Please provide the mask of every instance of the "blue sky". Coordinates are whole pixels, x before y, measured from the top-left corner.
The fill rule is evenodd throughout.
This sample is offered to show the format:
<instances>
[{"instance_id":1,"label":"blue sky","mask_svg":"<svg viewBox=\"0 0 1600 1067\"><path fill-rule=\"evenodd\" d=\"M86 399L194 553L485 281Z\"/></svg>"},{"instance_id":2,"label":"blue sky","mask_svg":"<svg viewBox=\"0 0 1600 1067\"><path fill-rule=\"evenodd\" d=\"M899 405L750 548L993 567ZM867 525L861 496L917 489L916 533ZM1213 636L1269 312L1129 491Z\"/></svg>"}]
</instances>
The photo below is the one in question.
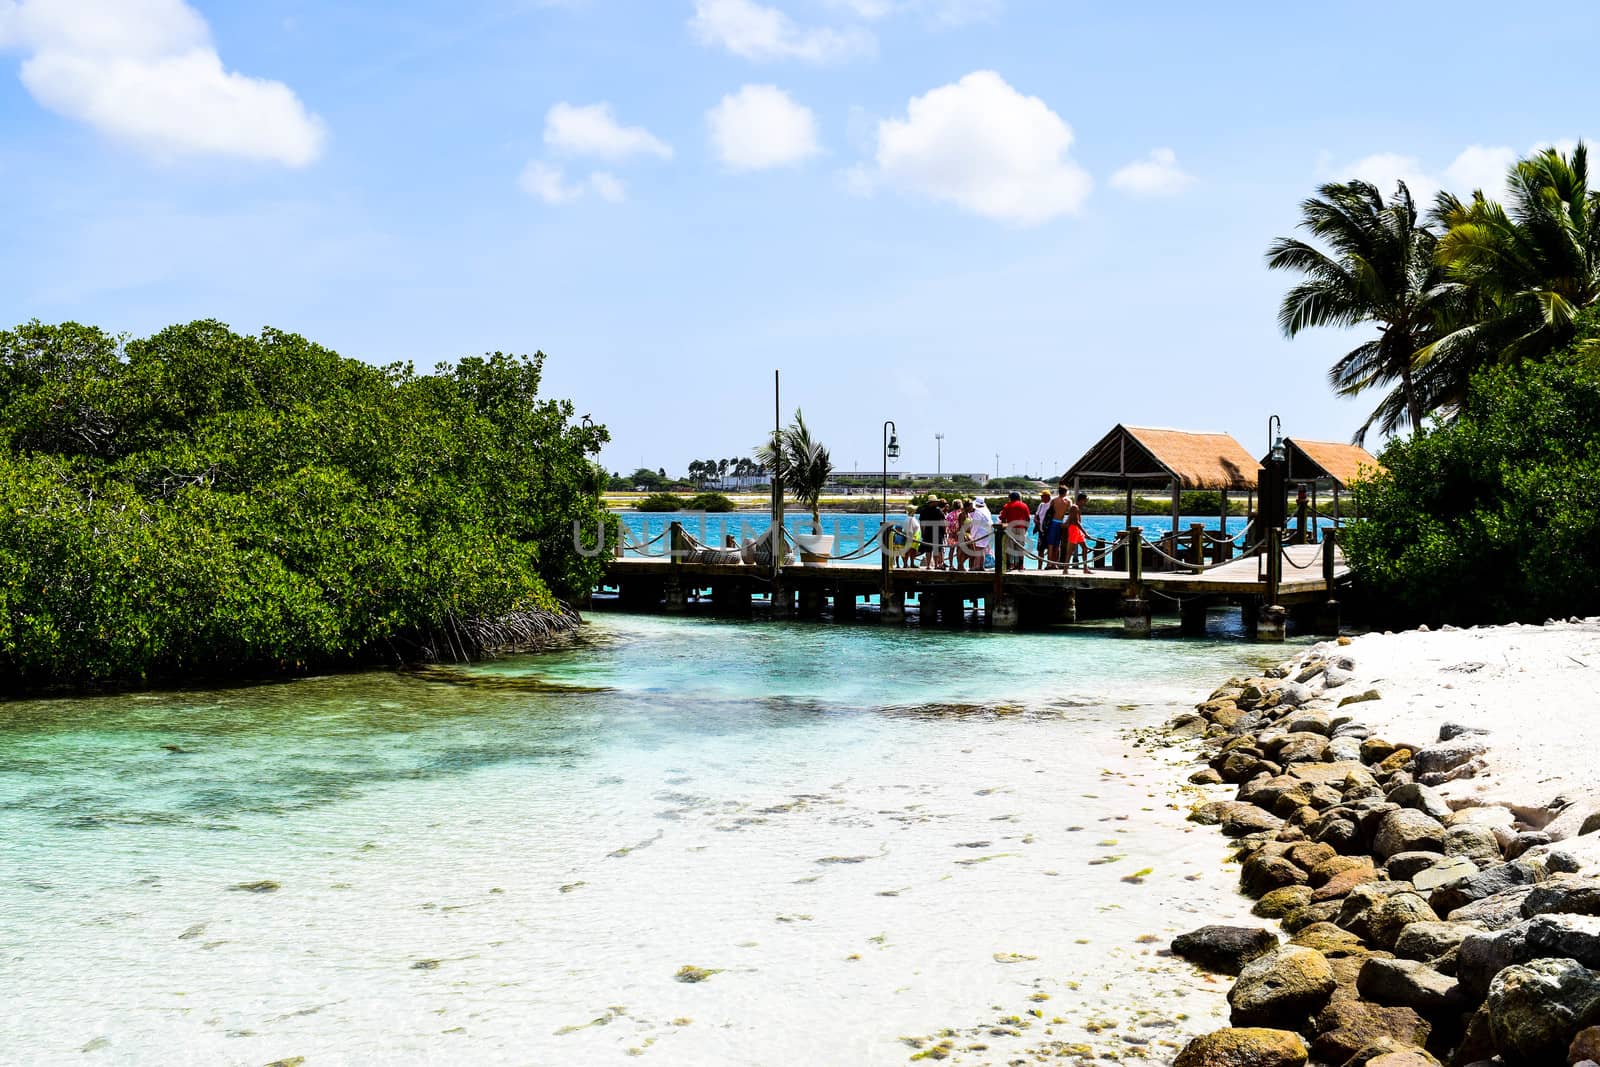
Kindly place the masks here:
<instances>
[{"instance_id":1,"label":"blue sky","mask_svg":"<svg viewBox=\"0 0 1600 1067\"><path fill-rule=\"evenodd\" d=\"M1593 50L1600 9L1567 8L1558 34L1497 4L1351 3L1314 11L1283 3L1102 5L1055 0L347 0L0 0L0 322L80 320L139 335L193 317L295 330L356 358L429 364L487 350L548 352L546 387L611 426L614 470L746 453L772 421L771 370L784 370L784 414L801 405L843 469L878 467L882 420L897 421L907 468L932 469L940 431L945 471L1059 470L1115 422L1226 430L1259 449L1275 411L1293 435L1345 440L1376 400L1332 398L1322 375L1354 339L1336 332L1283 340L1274 320L1288 278L1262 268L1266 244L1295 225L1298 203L1322 181L1356 176L1423 187L1491 187L1517 152L1590 135L1600 92L1579 57Z\"/></svg>"}]
</instances>

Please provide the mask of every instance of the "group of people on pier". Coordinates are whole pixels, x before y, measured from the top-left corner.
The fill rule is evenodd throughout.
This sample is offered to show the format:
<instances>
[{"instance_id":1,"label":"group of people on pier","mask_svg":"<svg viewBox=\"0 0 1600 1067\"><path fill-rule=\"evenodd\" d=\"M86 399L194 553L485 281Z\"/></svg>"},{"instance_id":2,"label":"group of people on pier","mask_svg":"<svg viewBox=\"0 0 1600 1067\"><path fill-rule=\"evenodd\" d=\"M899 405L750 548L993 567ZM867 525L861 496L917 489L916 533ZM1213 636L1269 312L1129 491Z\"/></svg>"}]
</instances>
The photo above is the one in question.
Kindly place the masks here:
<instances>
[{"instance_id":1,"label":"group of people on pier","mask_svg":"<svg viewBox=\"0 0 1600 1067\"><path fill-rule=\"evenodd\" d=\"M1091 565L1088 536L1081 521L1088 494L1079 492L1074 499L1065 485L1058 487L1054 496L1043 490L1036 506L1031 506L1014 490L996 517L982 498L943 500L933 495L919 506L909 504L904 522L893 525L886 533L887 545L896 557L896 566L978 571L995 567L995 548L1005 553L1006 570L1023 570L1029 554L1025 550L1031 532L1037 550L1032 554L1039 568L1071 571L1076 565L1089 574Z\"/></svg>"}]
</instances>

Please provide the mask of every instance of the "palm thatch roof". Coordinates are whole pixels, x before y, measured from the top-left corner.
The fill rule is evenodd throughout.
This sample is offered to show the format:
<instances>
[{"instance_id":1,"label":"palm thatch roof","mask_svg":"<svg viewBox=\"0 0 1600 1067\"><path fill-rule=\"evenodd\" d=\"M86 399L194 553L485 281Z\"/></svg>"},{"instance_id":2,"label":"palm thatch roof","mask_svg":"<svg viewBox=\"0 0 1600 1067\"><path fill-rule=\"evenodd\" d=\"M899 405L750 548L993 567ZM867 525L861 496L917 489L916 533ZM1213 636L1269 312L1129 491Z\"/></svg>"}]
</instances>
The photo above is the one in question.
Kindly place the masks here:
<instances>
[{"instance_id":1,"label":"palm thatch roof","mask_svg":"<svg viewBox=\"0 0 1600 1067\"><path fill-rule=\"evenodd\" d=\"M1236 439L1225 433L1198 433L1171 429L1130 427L1118 424L1064 474L1064 482L1169 483L1175 478L1181 490L1250 490L1256 488L1260 465Z\"/></svg>"},{"instance_id":2,"label":"palm thatch roof","mask_svg":"<svg viewBox=\"0 0 1600 1067\"><path fill-rule=\"evenodd\" d=\"M1335 487L1343 491L1362 473L1374 473L1383 471L1381 463L1367 450L1357 445L1340 443L1312 441L1301 438L1285 438L1285 443L1288 461L1287 480L1291 482L1302 481L1331 481Z\"/></svg>"}]
</instances>

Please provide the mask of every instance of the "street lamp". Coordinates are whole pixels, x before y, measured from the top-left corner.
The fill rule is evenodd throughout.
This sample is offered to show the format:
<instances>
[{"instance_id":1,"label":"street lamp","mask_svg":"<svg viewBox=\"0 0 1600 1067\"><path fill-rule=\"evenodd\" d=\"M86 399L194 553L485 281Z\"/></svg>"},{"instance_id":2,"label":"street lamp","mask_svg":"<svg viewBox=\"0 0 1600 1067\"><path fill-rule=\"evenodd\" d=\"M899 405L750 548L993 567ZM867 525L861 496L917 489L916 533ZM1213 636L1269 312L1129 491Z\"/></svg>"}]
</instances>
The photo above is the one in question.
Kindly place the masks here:
<instances>
[{"instance_id":1,"label":"street lamp","mask_svg":"<svg viewBox=\"0 0 1600 1067\"><path fill-rule=\"evenodd\" d=\"M897 437L897 428L893 420L886 420L883 425L883 465L882 469L883 489L883 522L887 524L887 493L888 473L887 466L890 459L899 459L900 449Z\"/></svg>"},{"instance_id":2,"label":"street lamp","mask_svg":"<svg viewBox=\"0 0 1600 1067\"><path fill-rule=\"evenodd\" d=\"M936 433L936 478L942 477L942 442L945 436L943 433Z\"/></svg>"},{"instance_id":3,"label":"street lamp","mask_svg":"<svg viewBox=\"0 0 1600 1067\"><path fill-rule=\"evenodd\" d=\"M1269 419L1269 433L1270 457L1273 462L1282 463L1286 456L1286 452L1282 435L1282 425L1281 418L1274 414Z\"/></svg>"}]
</instances>

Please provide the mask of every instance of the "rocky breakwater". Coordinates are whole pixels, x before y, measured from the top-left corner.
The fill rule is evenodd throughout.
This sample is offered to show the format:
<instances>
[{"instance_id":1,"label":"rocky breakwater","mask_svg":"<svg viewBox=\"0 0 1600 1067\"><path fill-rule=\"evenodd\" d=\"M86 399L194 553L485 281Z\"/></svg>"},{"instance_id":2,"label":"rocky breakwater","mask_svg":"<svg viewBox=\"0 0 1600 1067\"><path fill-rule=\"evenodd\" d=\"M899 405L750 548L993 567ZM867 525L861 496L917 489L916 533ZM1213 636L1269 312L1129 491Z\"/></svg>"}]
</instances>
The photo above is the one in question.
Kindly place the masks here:
<instances>
[{"instance_id":1,"label":"rocky breakwater","mask_svg":"<svg viewBox=\"0 0 1600 1067\"><path fill-rule=\"evenodd\" d=\"M1382 695L1361 685L1342 638L1255 678L1231 680L1168 730L1201 742L1207 764L1190 779L1207 793L1190 815L1235 840L1242 890L1255 899L1261 927L1207 927L1177 938L1171 951L1207 970L1237 977L1229 995L1232 1028L1199 1037L1178 1055L1178 1067L1421 1067L1427 1065L1591 1064L1600 1056L1600 879L1586 874L1582 856L1600 857L1600 820L1585 820L1567 841L1526 820L1532 811L1445 798L1436 787L1480 773L1494 737L1447 722L1429 739L1384 738L1361 722L1362 706Z\"/></svg>"}]
</instances>

